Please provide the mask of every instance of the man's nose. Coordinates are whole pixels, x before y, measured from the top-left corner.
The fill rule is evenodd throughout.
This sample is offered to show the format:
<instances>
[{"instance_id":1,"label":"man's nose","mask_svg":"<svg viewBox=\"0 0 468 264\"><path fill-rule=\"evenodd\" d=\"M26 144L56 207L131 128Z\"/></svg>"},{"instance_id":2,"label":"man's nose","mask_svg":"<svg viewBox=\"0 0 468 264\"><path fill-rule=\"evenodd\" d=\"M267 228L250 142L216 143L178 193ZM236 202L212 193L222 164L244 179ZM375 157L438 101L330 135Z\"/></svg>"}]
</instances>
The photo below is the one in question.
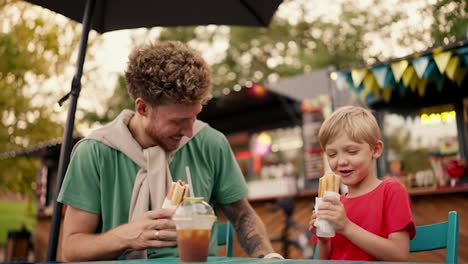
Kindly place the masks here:
<instances>
[{"instance_id":1,"label":"man's nose","mask_svg":"<svg viewBox=\"0 0 468 264\"><path fill-rule=\"evenodd\" d=\"M189 137L189 138L193 136L193 123L195 122L187 122L187 124L183 126L182 130L182 134L187 137Z\"/></svg>"}]
</instances>

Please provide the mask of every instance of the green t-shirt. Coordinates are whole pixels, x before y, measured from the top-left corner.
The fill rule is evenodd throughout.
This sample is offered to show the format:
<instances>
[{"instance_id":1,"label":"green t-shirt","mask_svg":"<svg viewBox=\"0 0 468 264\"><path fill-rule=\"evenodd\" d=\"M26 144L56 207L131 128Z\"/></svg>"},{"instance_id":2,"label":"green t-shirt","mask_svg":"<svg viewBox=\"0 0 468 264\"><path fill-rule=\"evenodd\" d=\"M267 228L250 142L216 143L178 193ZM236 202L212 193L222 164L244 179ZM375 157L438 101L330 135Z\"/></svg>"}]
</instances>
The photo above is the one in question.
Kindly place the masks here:
<instances>
[{"instance_id":1,"label":"green t-shirt","mask_svg":"<svg viewBox=\"0 0 468 264\"><path fill-rule=\"evenodd\" d=\"M117 226L128 222L129 207L135 178L140 168L135 162L131 160L123 153L95 140L86 140L79 144L76 148L67 170L59 196L58 201L76 208L100 215L102 227L98 232L104 232ZM196 196L202 196L213 208L218 204L228 204L239 200L247 195L247 189L244 178L225 136L207 125L185 145L177 151L170 165L170 170L174 181L181 180L187 182L186 178L185 167L190 166L193 187ZM148 257L153 258L157 257L178 256L177 247L167 247L169 248L148 249ZM210 255L216 254L217 248L217 229L215 225L212 235L210 245Z\"/></svg>"}]
</instances>

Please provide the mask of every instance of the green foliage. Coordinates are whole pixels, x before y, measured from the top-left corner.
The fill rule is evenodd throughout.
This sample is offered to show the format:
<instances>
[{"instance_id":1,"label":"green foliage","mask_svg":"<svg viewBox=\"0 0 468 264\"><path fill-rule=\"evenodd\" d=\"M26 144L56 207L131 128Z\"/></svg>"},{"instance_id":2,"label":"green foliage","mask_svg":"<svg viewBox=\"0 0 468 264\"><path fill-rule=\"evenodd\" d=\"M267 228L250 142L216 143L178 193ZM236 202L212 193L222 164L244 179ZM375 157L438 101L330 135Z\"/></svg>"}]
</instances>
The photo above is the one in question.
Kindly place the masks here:
<instances>
[{"instance_id":1,"label":"green foliage","mask_svg":"<svg viewBox=\"0 0 468 264\"><path fill-rule=\"evenodd\" d=\"M468 2L465 0L438 0L436 4L432 6L432 13L434 20L432 27L432 35L435 45L447 44L461 39L468 38Z\"/></svg>"},{"instance_id":2,"label":"green foliage","mask_svg":"<svg viewBox=\"0 0 468 264\"><path fill-rule=\"evenodd\" d=\"M2 16L0 23L0 92L0 147L0 153L10 152L30 147L48 140L60 137L63 133L63 125L58 120L47 97L51 95L42 90L48 80L62 75L69 62L73 49L79 41L78 27L75 23L65 22L60 23L49 16L51 12L22 1L5 0L0 2L0 12ZM33 188L38 167L38 161L20 157L0 159L0 191L7 189L32 197L34 192ZM54 97L59 98L55 93Z\"/></svg>"},{"instance_id":3,"label":"green foliage","mask_svg":"<svg viewBox=\"0 0 468 264\"><path fill-rule=\"evenodd\" d=\"M0 245L5 244L7 240L7 232L10 230L20 230L24 225L28 231L32 232L32 229L35 222L35 218L31 212L28 208L27 202L21 201L0 201L0 212L2 212L0 215Z\"/></svg>"}]
</instances>

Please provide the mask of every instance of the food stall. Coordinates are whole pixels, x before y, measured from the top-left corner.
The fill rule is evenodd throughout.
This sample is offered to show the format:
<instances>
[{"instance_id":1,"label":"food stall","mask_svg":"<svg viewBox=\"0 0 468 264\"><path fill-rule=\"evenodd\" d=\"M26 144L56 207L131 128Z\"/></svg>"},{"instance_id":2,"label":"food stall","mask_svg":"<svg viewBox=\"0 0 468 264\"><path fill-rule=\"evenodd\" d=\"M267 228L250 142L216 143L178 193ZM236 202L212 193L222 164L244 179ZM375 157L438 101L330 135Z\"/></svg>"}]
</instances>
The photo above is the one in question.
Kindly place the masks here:
<instances>
[{"instance_id":1,"label":"food stall","mask_svg":"<svg viewBox=\"0 0 468 264\"><path fill-rule=\"evenodd\" d=\"M468 38L442 47L434 47L424 51L380 63L340 70L332 73L330 77L334 80L339 90L349 90L362 103L374 110L384 136L385 150L383 157L379 159L377 166L379 177L394 177L400 180L408 190L411 197L413 214L417 225L428 224L440 221L446 221L448 211L453 210L457 211L462 219L468 215L466 207L468 188L468 179L465 167L468 156L467 130L468 124ZM460 250L459 261L465 263L468 259L467 250L468 241L466 237L468 230L463 223L460 227ZM439 251L428 253L417 253L411 260L444 261Z\"/></svg>"}]
</instances>

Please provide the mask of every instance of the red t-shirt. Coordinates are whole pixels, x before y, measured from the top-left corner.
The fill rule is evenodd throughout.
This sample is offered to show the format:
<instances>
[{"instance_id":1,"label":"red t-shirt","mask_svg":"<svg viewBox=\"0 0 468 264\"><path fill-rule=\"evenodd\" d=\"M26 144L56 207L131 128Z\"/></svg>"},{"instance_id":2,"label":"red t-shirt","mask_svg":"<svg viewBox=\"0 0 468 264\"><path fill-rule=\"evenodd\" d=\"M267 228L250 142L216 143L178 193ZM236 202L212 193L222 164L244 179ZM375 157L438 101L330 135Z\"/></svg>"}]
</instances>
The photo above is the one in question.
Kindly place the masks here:
<instances>
[{"instance_id":1,"label":"red t-shirt","mask_svg":"<svg viewBox=\"0 0 468 264\"><path fill-rule=\"evenodd\" d=\"M411 239L415 236L415 226L412 215L410 201L408 193L398 181L389 178L384 180L373 190L359 197L347 198L345 193L340 199L344 206L348 218L352 222L366 230L385 238L388 238L389 234L404 230L408 231ZM330 259L335 260L377 260L355 245L344 236L337 232L335 237L331 238L331 252Z\"/></svg>"}]
</instances>

